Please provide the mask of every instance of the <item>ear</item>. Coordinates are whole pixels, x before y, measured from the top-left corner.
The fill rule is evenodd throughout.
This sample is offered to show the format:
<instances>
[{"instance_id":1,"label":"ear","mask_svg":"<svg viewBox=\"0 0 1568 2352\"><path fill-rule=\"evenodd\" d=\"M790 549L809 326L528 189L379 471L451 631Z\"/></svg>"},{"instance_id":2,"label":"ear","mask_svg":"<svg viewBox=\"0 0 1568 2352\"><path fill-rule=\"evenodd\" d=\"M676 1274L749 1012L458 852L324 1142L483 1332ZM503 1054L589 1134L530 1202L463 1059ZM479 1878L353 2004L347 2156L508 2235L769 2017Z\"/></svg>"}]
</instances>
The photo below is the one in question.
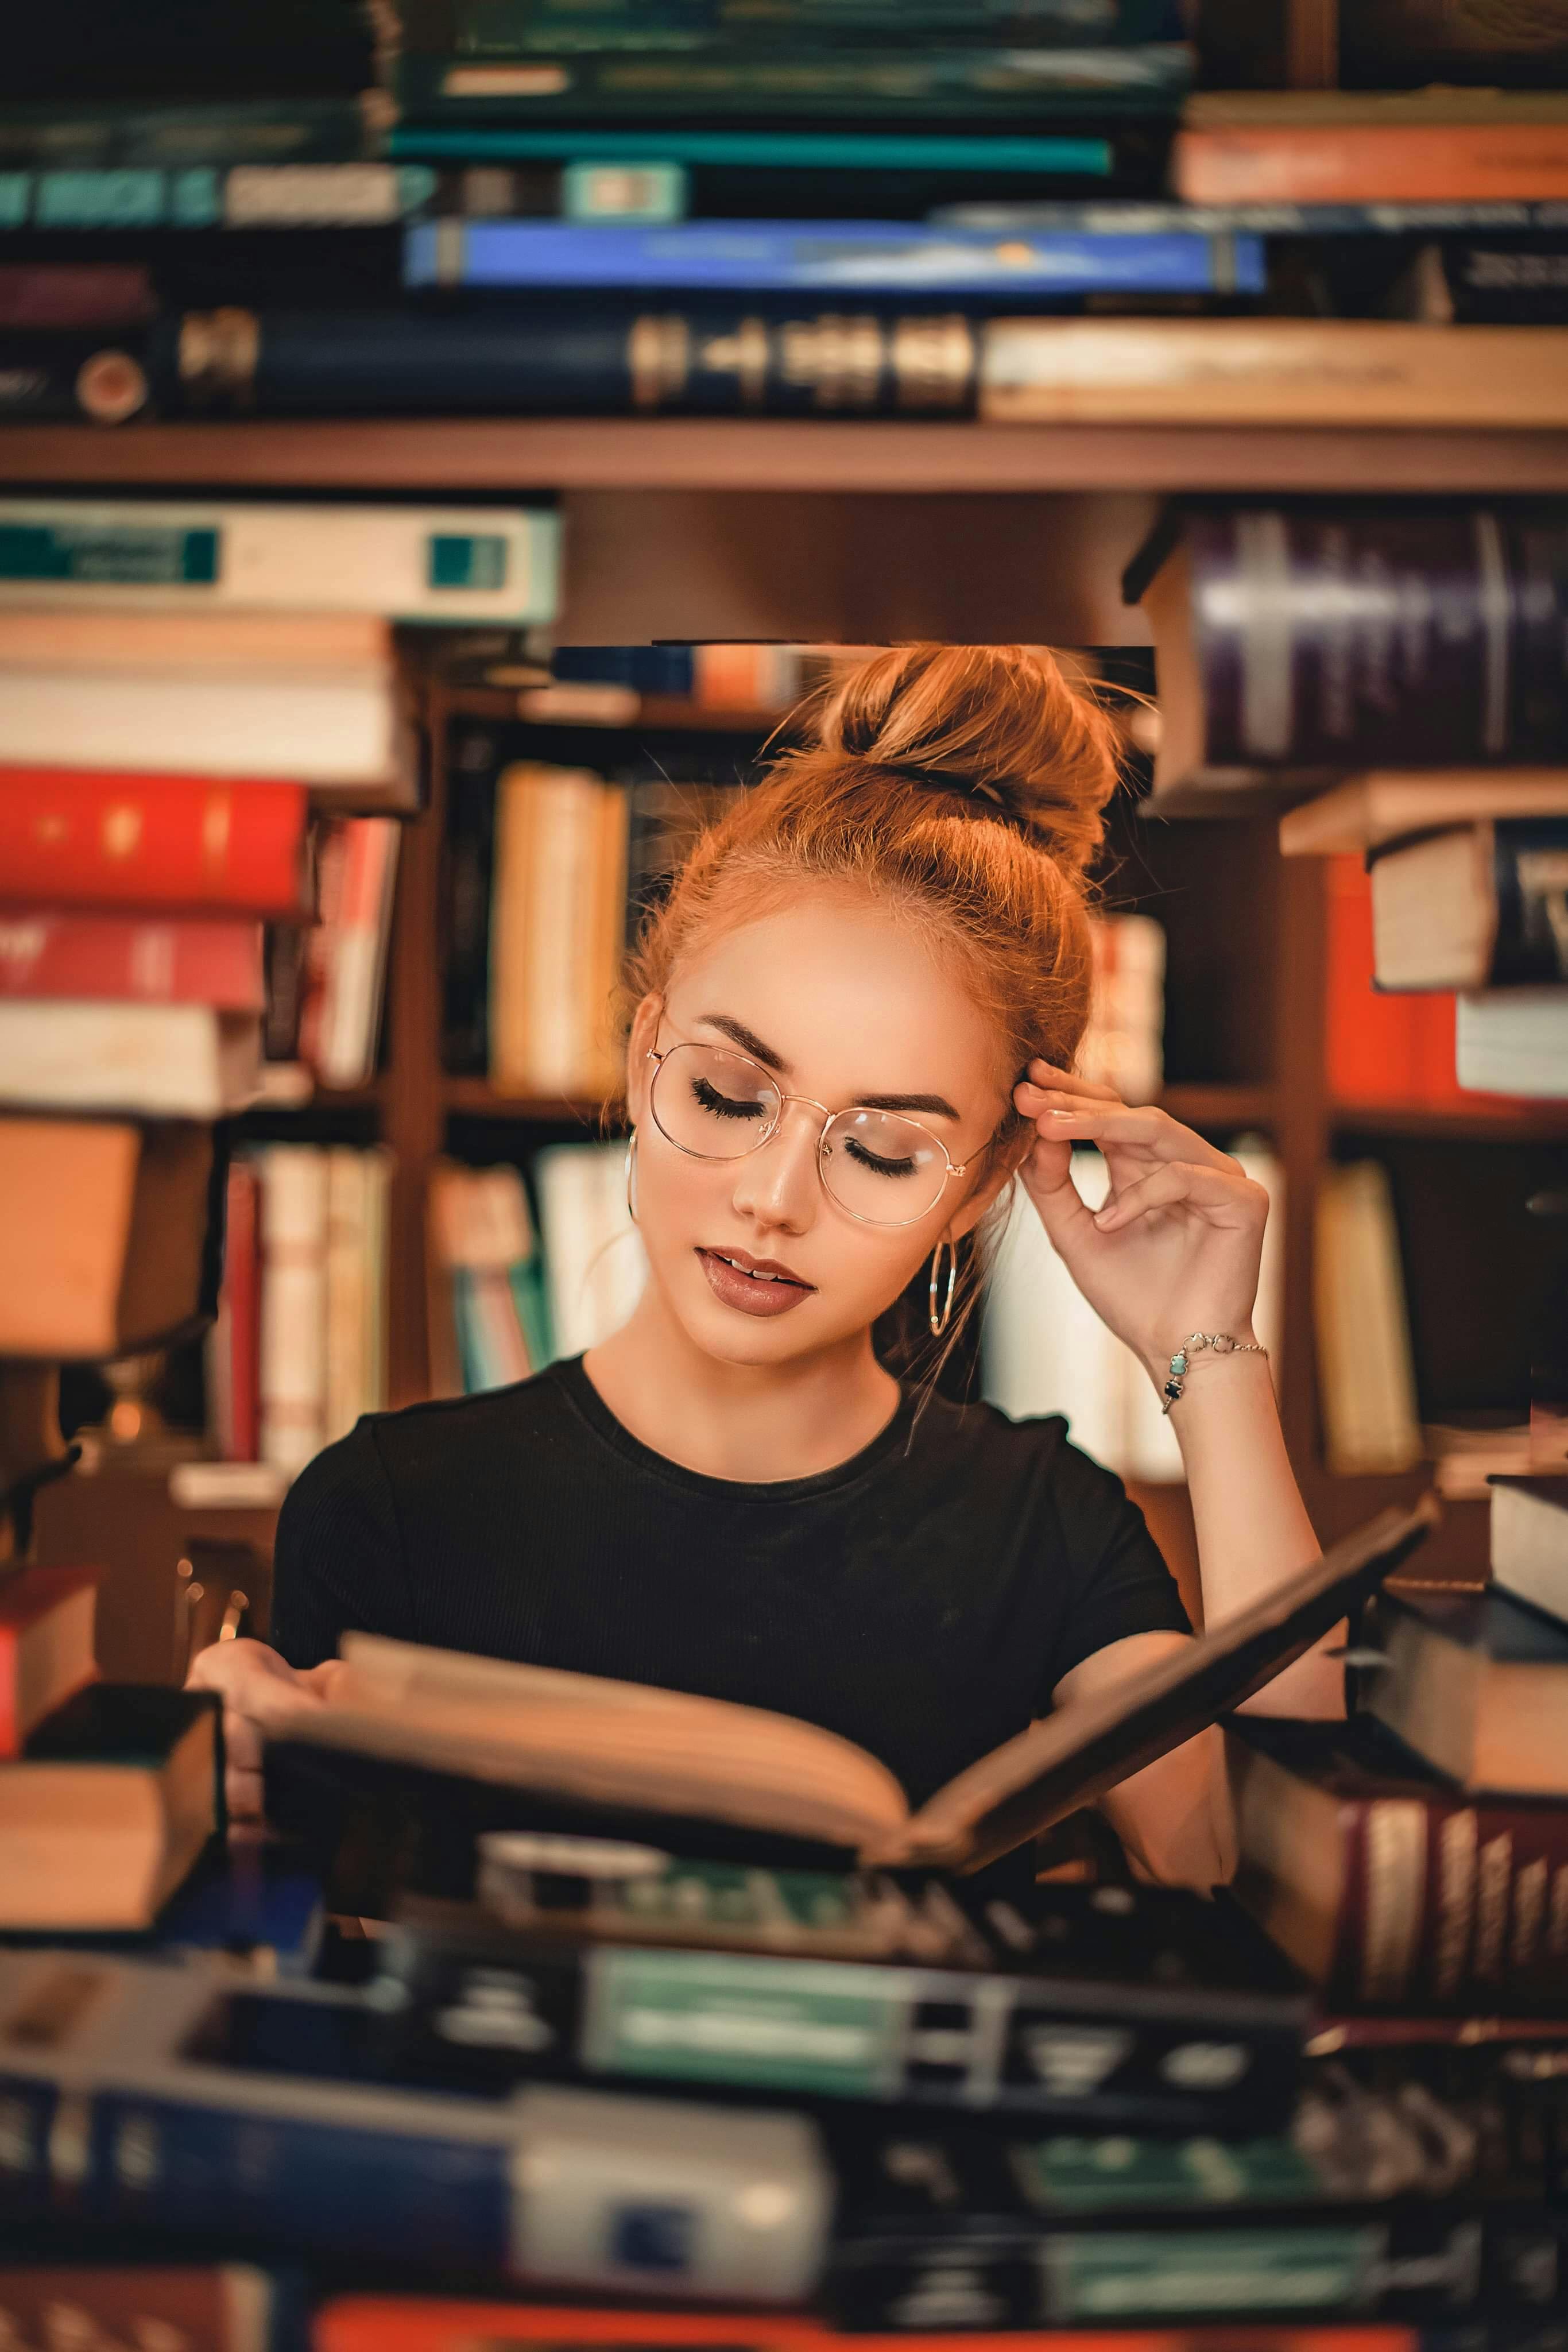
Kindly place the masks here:
<instances>
[{"instance_id":1,"label":"ear","mask_svg":"<svg viewBox=\"0 0 1568 2352\"><path fill-rule=\"evenodd\" d=\"M956 1240L975 1228L1024 1160L1034 1138L1027 1131L1016 1150L998 1149L991 1166L950 1220L946 1230Z\"/></svg>"},{"instance_id":2,"label":"ear","mask_svg":"<svg viewBox=\"0 0 1568 2352\"><path fill-rule=\"evenodd\" d=\"M633 1125L641 1123L647 1113L649 1095L654 1066L646 1056L653 1047L664 1000L653 992L643 996L634 1012L627 1045L626 1093L629 1118Z\"/></svg>"}]
</instances>

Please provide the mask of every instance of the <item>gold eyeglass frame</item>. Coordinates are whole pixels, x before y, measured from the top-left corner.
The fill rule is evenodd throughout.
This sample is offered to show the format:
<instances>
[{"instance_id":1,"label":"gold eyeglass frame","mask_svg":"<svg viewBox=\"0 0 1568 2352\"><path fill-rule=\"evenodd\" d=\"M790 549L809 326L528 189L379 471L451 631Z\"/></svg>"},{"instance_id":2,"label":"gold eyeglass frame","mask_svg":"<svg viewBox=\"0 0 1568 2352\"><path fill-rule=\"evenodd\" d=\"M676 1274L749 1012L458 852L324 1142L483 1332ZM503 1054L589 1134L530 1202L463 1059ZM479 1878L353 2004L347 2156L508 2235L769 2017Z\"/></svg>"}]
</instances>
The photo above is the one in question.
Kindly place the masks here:
<instances>
[{"instance_id":1,"label":"gold eyeglass frame","mask_svg":"<svg viewBox=\"0 0 1568 2352\"><path fill-rule=\"evenodd\" d=\"M943 1199L951 1178L966 1174L977 1154L962 1163L955 1162L941 1138L921 1122L901 1112L874 1112L873 1116L896 1119L918 1131L941 1155L946 1164L942 1184L935 1199L910 1219L888 1220L867 1217L848 1207L830 1186L822 1165L828 1131L837 1120L852 1117L858 1111L871 1112L871 1107L852 1105L837 1113L816 1098L785 1092L766 1066L736 1049L698 1040L680 1040L674 1048L645 1048L644 1059L655 1064L653 1079L650 1081L649 1110L662 1136L684 1155L711 1163L740 1160L764 1147L780 1129L784 1107L799 1101L823 1113L817 1146L817 1168L821 1186L835 1207L856 1221L886 1230L904 1229L928 1216ZM752 1068L779 1098L779 1109L752 1144L734 1154L705 1154L679 1142L662 1125L653 1104L653 1088L662 1065L684 1049L717 1053Z\"/></svg>"}]
</instances>

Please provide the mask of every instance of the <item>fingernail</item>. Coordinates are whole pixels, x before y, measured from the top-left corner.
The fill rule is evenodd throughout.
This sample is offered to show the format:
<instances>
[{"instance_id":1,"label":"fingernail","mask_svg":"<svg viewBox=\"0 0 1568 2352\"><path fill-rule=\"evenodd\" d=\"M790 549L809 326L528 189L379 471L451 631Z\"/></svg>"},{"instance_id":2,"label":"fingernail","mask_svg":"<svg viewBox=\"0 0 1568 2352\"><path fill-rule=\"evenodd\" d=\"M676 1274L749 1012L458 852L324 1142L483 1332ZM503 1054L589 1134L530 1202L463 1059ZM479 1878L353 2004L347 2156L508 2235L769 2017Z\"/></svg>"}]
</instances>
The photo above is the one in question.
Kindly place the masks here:
<instances>
[{"instance_id":1,"label":"fingernail","mask_svg":"<svg viewBox=\"0 0 1568 2352\"><path fill-rule=\"evenodd\" d=\"M1045 1115L1051 1119L1066 1121L1077 1121L1088 1115L1076 1109L1051 1107Z\"/></svg>"},{"instance_id":2,"label":"fingernail","mask_svg":"<svg viewBox=\"0 0 1568 2352\"><path fill-rule=\"evenodd\" d=\"M1104 1227L1113 1221L1114 1212L1109 1205L1093 1213L1093 1221L1098 1227Z\"/></svg>"}]
</instances>

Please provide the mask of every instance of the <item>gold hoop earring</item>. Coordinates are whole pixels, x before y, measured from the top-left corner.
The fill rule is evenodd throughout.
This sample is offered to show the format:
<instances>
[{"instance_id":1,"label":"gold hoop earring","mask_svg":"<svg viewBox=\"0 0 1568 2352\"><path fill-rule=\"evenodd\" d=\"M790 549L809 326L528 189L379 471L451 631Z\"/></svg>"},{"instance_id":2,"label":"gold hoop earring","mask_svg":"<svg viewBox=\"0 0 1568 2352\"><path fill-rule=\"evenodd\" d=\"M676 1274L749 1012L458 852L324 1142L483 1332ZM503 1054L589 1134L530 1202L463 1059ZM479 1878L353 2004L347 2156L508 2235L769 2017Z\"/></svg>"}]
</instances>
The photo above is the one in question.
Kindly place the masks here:
<instances>
[{"instance_id":1,"label":"gold hoop earring","mask_svg":"<svg viewBox=\"0 0 1568 2352\"><path fill-rule=\"evenodd\" d=\"M636 1167L637 1130L633 1126L628 1139L624 1162L625 1201L629 1220L634 1226L637 1223L634 1197L634 1182Z\"/></svg>"},{"instance_id":2,"label":"gold hoop earring","mask_svg":"<svg viewBox=\"0 0 1568 2352\"><path fill-rule=\"evenodd\" d=\"M956 1246L947 1235L943 1235L932 1255L928 1298L928 1320L933 1337L942 1337L948 1327L953 1307L956 1276ZM944 1246L950 1252L945 1299L939 1316L937 1306L938 1265Z\"/></svg>"}]
</instances>

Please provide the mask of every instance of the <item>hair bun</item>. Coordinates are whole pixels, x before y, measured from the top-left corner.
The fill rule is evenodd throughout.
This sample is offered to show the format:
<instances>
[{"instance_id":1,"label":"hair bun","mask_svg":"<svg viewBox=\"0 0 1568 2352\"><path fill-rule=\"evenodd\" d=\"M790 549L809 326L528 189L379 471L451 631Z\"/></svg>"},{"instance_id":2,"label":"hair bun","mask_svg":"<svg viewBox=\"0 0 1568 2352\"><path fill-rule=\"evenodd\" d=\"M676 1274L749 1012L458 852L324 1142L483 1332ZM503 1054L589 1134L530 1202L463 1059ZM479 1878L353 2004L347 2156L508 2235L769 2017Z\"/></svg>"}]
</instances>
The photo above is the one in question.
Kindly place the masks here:
<instances>
[{"instance_id":1,"label":"hair bun","mask_svg":"<svg viewBox=\"0 0 1568 2352\"><path fill-rule=\"evenodd\" d=\"M1005 819L1034 836L1061 865L1075 872L1086 866L1103 838L1103 809L1119 780L1120 737L1113 720L1092 695L1070 683L1053 655L1041 648L916 644L881 653L848 675L821 705L817 735L823 749L898 772L943 793L966 800L976 816Z\"/></svg>"}]
</instances>

